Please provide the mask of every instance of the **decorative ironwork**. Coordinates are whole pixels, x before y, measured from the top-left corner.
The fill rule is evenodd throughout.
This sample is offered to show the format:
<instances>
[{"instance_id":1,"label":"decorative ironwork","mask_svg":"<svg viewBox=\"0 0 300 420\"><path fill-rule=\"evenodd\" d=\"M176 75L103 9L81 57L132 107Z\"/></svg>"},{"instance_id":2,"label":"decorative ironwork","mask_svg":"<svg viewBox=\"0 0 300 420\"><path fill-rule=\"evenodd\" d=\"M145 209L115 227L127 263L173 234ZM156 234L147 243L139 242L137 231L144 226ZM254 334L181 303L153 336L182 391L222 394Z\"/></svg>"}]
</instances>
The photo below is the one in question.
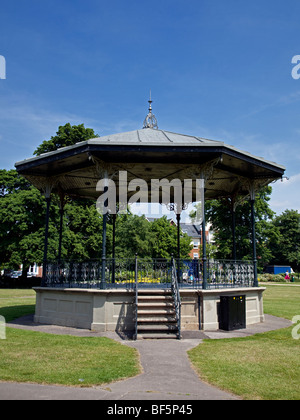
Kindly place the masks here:
<instances>
[{"instance_id":1,"label":"decorative ironwork","mask_svg":"<svg viewBox=\"0 0 300 420\"><path fill-rule=\"evenodd\" d=\"M138 260L138 282L139 286L146 287L154 287L161 286L165 285L166 286L171 283L171 275L170 264L169 260L165 259L155 259L151 260Z\"/></svg>"},{"instance_id":2,"label":"decorative ironwork","mask_svg":"<svg viewBox=\"0 0 300 420\"><path fill-rule=\"evenodd\" d=\"M189 288L198 289L203 288L203 261L199 260L167 259L157 259L149 260L135 258L125 259L106 259L105 266L105 283L102 282L102 262L98 260L93 260L81 262L73 261L51 262L47 262L45 274L42 285L46 287L79 288L123 288L136 291L137 287L162 288L172 288L174 281L174 263L176 270L176 281L179 288ZM216 260L212 261L207 261L207 288L250 287L254 286L255 274L254 263L251 261Z\"/></svg>"},{"instance_id":3,"label":"decorative ironwork","mask_svg":"<svg viewBox=\"0 0 300 420\"><path fill-rule=\"evenodd\" d=\"M202 288L203 282L203 272L202 270L203 266L202 261L197 259L191 260L184 260L180 259L180 260L176 259L178 277L179 287L182 288Z\"/></svg>"},{"instance_id":4,"label":"decorative ironwork","mask_svg":"<svg viewBox=\"0 0 300 420\"><path fill-rule=\"evenodd\" d=\"M253 262L247 261L236 261L225 260L221 261L208 261L208 288L215 288L238 287L252 287L254 283L254 266Z\"/></svg>"},{"instance_id":5,"label":"decorative ironwork","mask_svg":"<svg viewBox=\"0 0 300 420\"><path fill-rule=\"evenodd\" d=\"M46 273L43 279L43 286L48 287L83 288L95 288L99 287L101 280L101 271L102 265L100 261L95 261L91 260L87 262L64 261L62 262L46 262Z\"/></svg>"},{"instance_id":6,"label":"decorative ironwork","mask_svg":"<svg viewBox=\"0 0 300 420\"><path fill-rule=\"evenodd\" d=\"M106 288L128 288L133 289L135 286L135 258L123 259L116 259L110 258L106 259L105 280L106 284Z\"/></svg>"}]
</instances>

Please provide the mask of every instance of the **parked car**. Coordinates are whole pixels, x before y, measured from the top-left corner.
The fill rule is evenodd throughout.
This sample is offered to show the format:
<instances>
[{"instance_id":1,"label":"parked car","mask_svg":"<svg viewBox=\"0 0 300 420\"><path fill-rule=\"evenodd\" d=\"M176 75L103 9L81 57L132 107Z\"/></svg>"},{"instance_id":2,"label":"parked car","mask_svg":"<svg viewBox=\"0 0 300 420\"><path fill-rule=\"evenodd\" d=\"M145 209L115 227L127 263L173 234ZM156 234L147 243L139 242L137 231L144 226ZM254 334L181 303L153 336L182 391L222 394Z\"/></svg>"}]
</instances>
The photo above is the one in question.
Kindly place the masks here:
<instances>
[{"instance_id":1,"label":"parked car","mask_svg":"<svg viewBox=\"0 0 300 420\"><path fill-rule=\"evenodd\" d=\"M12 278L18 278L22 275L22 271L13 271L10 276Z\"/></svg>"}]
</instances>

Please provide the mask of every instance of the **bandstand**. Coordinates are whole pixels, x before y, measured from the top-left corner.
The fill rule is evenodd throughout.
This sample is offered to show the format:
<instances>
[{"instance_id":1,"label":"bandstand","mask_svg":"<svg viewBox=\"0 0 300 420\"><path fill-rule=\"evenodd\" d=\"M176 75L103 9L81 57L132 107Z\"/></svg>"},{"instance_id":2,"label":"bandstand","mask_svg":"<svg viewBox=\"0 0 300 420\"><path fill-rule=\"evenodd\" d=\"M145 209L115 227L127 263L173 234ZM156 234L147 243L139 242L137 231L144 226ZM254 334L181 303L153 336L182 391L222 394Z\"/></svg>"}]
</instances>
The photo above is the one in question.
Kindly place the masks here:
<instances>
[{"instance_id":1,"label":"bandstand","mask_svg":"<svg viewBox=\"0 0 300 420\"><path fill-rule=\"evenodd\" d=\"M152 114L151 101L143 129L92 139L16 163L17 172L22 175L45 195L47 206L42 287L35 288L37 295L35 322L93 329L97 331L116 330L122 332L132 332L135 337L180 337L181 330L213 330L219 328L219 303L222 295L244 295L246 302L246 325L264 321L262 296L264 288L258 287L254 205L256 191L283 176L285 167L218 141L158 129L156 117ZM111 257L106 254L106 227L108 211L112 214L114 234L116 214L134 200L165 204L175 211L178 231L178 254L167 260L142 260L137 256L130 260L120 260L114 251ZM66 196L93 199L98 203L103 214L102 258L98 261L62 261L60 256L62 231L60 231L60 243L57 261L48 261L47 254L50 199L53 194L58 194L61 201L61 221ZM205 233L205 214L203 205L199 221L202 227L203 259L195 261L180 261L180 225L181 213L187 204L199 201L203 204L205 199L219 199L230 196L232 204L233 259L229 261L209 261L206 254ZM251 201L251 230L253 257L251 261L240 261L236 259L235 221L235 207L245 198Z\"/></svg>"}]
</instances>

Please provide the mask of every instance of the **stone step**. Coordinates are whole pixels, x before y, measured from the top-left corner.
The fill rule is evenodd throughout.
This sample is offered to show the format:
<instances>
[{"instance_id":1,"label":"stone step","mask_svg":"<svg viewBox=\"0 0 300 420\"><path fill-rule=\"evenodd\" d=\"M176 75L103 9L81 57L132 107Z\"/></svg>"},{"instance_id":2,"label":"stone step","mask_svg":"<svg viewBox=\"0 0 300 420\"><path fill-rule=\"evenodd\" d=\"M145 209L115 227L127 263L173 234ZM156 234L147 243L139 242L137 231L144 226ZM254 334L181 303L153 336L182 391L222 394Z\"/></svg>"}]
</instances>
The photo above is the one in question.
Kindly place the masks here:
<instances>
[{"instance_id":1,"label":"stone step","mask_svg":"<svg viewBox=\"0 0 300 420\"><path fill-rule=\"evenodd\" d=\"M137 312L137 339L150 339L169 338L174 339L178 338L178 329L173 297L170 290L159 289L155 290L139 289L138 293Z\"/></svg>"},{"instance_id":2,"label":"stone step","mask_svg":"<svg viewBox=\"0 0 300 420\"><path fill-rule=\"evenodd\" d=\"M139 288L138 291L138 295L152 295L150 296L159 295L171 295L172 293L171 289L147 289Z\"/></svg>"},{"instance_id":3,"label":"stone step","mask_svg":"<svg viewBox=\"0 0 300 420\"><path fill-rule=\"evenodd\" d=\"M157 310L161 309L162 310L172 310L174 307L174 302L157 302L151 301L153 302L138 302L138 308L142 310L149 308L155 310L157 307Z\"/></svg>"},{"instance_id":4,"label":"stone step","mask_svg":"<svg viewBox=\"0 0 300 420\"><path fill-rule=\"evenodd\" d=\"M177 330L178 329L176 324L157 324L151 323L153 324L143 325L139 325L138 323L138 333L142 331L145 332L147 331L152 332L160 331L165 332L169 332L167 331L173 332Z\"/></svg>"},{"instance_id":5,"label":"stone step","mask_svg":"<svg viewBox=\"0 0 300 420\"><path fill-rule=\"evenodd\" d=\"M173 298L172 296L164 295L160 295L152 296L146 295L144 296L138 296L138 302L173 302Z\"/></svg>"},{"instance_id":6,"label":"stone step","mask_svg":"<svg viewBox=\"0 0 300 420\"><path fill-rule=\"evenodd\" d=\"M146 316L140 317L138 317L138 324L145 323L149 324L150 323L172 323L177 322L176 318L173 316L168 317L166 316L157 316L149 315L149 317L144 317Z\"/></svg>"},{"instance_id":7,"label":"stone step","mask_svg":"<svg viewBox=\"0 0 300 420\"><path fill-rule=\"evenodd\" d=\"M176 313L174 308L161 308L151 307L153 308L145 309L144 308L142 309L138 308L137 315L138 313L138 317L149 316L160 316L169 317L176 316Z\"/></svg>"},{"instance_id":8,"label":"stone step","mask_svg":"<svg viewBox=\"0 0 300 420\"><path fill-rule=\"evenodd\" d=\"M138 341L140 339L176 339L178 338L178 334L176 333L141 333L143 334L138 334L137 337Z\"/></svg>"}]
</instances>

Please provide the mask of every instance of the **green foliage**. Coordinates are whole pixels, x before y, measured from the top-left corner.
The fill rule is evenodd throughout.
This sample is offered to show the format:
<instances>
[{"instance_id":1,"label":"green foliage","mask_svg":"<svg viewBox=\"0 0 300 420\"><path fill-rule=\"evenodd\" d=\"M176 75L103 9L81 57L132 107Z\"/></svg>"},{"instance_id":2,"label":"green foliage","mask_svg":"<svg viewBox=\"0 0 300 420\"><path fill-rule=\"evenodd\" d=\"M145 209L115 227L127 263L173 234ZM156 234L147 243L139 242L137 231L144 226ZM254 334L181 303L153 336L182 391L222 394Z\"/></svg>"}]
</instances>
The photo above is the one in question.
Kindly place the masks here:
<instances>
[{"instance_id":1,"label":"green foliage","mask_svg":"<svg viewBox=\"0 0 300 420\"><path fill-rule=\"evenodd\" d=\"M151 257L151 252L153 240L150 229L151 228L150 223L146 220L144 216L140 217L132 214L129 211L128 214L122 214L117 216L116 221L116 244L115 253L116 257L125 258L135 257L136 252L141 258Z\"/></svg>"},{"instance_id":2,"label":"green foliage","mask_svg":"<svg viewBox=\"0 0 300 420\"><path fill-rule=\"evenodd\" d=\"M51 140L46 140L35 150L34 155L39 155L43 153L54 151L62 147L71 146L77 143L93 138L98 137L94 132L94 130L89 128L85 128L83 124L71 126L72 124L68 123L63 126L59 126L56 136L51 136Z\"/></svg>"},{"instance_id":3,"label":"green foliage","mask_svg":"<svg viewBox=\"0 0 300 420\"><path fill-rule=\"evenodd\" d=\"M289 280L285 280L285 275L277 274L272 274L266 273L264 274L260 274L258 277L258 281L263 282L278 282L285 283L289 282Z\"/></svg>"},{"instance_id":4,"label":"green foliage","mask_svg":"<svg viewBox=\"0 0 300 420\"><path fill-rule=\"evenodd\" d=\"M1 170L0 173L1 196L0 203L0 261L7 264L12 268L16 267L22 263L27 267L30 265L32 252L37 262L41 261L42 237L43 237L42 228L44 226L45 214L45 204L43 198L38 190L31 186L24 180L13 170L9 171ZM36 249L37 253L33 251Z\"/></svg>"},{"instance_id":5,"label":"green foliage","mask_svg":"<svg viewBox=\"0 0 300 420\"><path fill-rule=\"evenodd\" d=\"M118 215L116 221L116 256L123 258L133 258L136 253L142 258L170 258L172 254L177 255L177 227L170 224L165 216L150 223L144 216L139 217L128 212L128 214L122 215ZM180 243L181 249L181 258L188 258L189 251L191 250L190 239L187 235L181 233ZM109 234L112 235L110 227Z\"/></svg>"},{"instance_id":6,"label":"green foliage","mask_svg":"<svg viewBox=\"0 0 300 420\"><path fill-rule=\"evenodd\" d=\"M291 265L295 271L300 268L300 214L295 210L287 210L275 218L272 223L278 234L276 240L270 243L272 250L273 256L271 263L282 265Z\"/></svg>"},{"instance_id":7,"label":"green foliage","mask_svg":"<svg viewBox=\"0 0 300 420\"><path fill-rule=\"evenodd\" d=\"M0 202L0 258L3 268L16 268L22 263L24 267L24 276L30 265L36 263L41 265L43 261L45 222L45 200L42 194L18 175L16 171L9 171L1 170L0 175L0 182L2 194ZM142 258L166 258L177 254L177 227L171 225L165 217L150 224L144 216L140 217L129 213L116 218L116 244L115 255L119 258L125 258L134 257L136 253ZM101 258L102 250L102 226L103 218L97 211L94 201L70 199L65 205L64 211L62 245L62 259L80 261ZM48 260L54 260L58 259L60 217L57 197L53 196L50 208L48 251ZM181 258L187 258L191 248L190 239L186 234L181 234ZM107 227L107 257L112 255L112 217L109 217Z\"/></svg>"},{"instance_id":8,"label":"green foliage","mask_svg":"<svg viewBox=\"0 0 300 420\"><path fill-rule=\"evenodd\" d=\"M80 261L99 258L101 254L102 240L102 216L97 212L94 201L80 201L72 200L65 205L62 247L62 258L69 260L76 260ZM108 243L110 240L110 232L108 229L107 237Z\"/></svg>"},{"instance_id":9,"label":"green foliage","mask_svg":"<svg viewBox=\"0 0 300 420\"><path fill-rule=\"evenodd\" d=\"M278 239L279 232L270 222L274 216L274 212L270 208L268 203L272 191L271 187L266 187L257 194L255 202L255 214L256 234L258 263L260 267L269 262L272 257L271 243ZM207 219L212 225L217 246L216 258L225 259L233 259L232 222L232 202L228 197L221 200L211 200L206 203L206 211ZM249 200L244 202L236 207L236 243L237 259L252 259L252 247L251 208Z\"/></svg>"},{"instance_id":10,"label":"green foliage","mask_svg":"<svg viewBox=\"0 0 300 420\"><path fill-rule=\"evenodd\" d=\"M161 218L156 220L152 223L151 230L153 237L152 254L152 258L169 258L172 254L177 258L177 227L173 225L168 221L166 216ZM191 244L190 238L185 234L181 232L180 239L180 258L188 258L190 250L192 249Z\"/></svg>"},{"instance_id":11,"label":"green foliage","mask_svg":"<svg viewBox=\"0 0 300 420\"><path fill-rule=\"evenodd\" d=\"M265 265L269 264L286 265L291 265L294 270L299 270L300 266L300 222L300 214L295 210L287 210L277 217L270 208L268 203L272 191L272 187L266 187L257 194L255 202L255 221L257 248L258 266L261 271ZM225 259L231 259L233 255L232 226L232 201L228 198L220 200L211 200L206 202L206 215L207 219L212 225L216 247L214 254L214 258ZM251 216L251 208L248 200L242 204L238 205L236 209L236 241L237 259L252 259Z\"/></svg>"},{"instance_id":12,"label":"green foliage","mask_svg":"<svg viewBox=\"0 0 300 420\"><path fill-rule=\"evenodd\" d=\"M23 190L30 189L31 187L30 183L22 177L18 175L16 171L14 170L8 170L2 169L4 170L0 170L0 198L4 197L8 194L15 192L21 189Z\"/></svg>"}]
</instances>

